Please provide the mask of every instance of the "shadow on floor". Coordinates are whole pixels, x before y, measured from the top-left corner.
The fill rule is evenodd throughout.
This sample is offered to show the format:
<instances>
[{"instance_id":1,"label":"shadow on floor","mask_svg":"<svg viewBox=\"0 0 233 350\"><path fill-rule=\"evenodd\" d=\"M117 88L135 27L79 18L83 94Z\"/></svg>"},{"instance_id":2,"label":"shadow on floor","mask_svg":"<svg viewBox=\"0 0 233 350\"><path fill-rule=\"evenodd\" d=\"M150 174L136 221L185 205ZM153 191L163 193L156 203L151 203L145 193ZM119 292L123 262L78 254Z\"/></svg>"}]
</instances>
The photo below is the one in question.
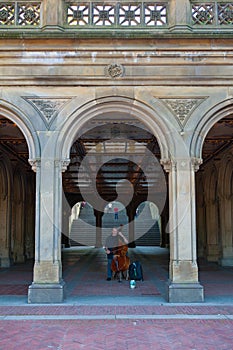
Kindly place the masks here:
<instances>
[{"instance_id":1,"label":"shadow on floor","mask_svg":"<svg viewBox=\"0 0 233 350\"><path fill-rule=\"evenodd\" d=\"M156 300L165 301L166 289L166 283L168 279L168 273L169 253L167 249L156 247L138 247L134 249L129 249L129 256L132 261L139 260L143 266L144 278L144 282L137 282L137 288L133 289L129 289L129 282L125 280L121 283L116 280L106 281L106 264L107 266L106 254L102 248L86 247L65 248L62 253L63 271L63 277L66 283L67 295L67 300L89 297L98 297L100 301L104 298L113 297L125 297L133 299L152 297ZM210 302L233 302L233 267L222 267L214 263L208 263L203 260L199 260L200 282L204 287L205 295L205 301ZM33 261L29 261L24 264L16 264L9 268L0 268L0 296L27 296L27 290L32 281Z\"/></svg>"}]
</instances>

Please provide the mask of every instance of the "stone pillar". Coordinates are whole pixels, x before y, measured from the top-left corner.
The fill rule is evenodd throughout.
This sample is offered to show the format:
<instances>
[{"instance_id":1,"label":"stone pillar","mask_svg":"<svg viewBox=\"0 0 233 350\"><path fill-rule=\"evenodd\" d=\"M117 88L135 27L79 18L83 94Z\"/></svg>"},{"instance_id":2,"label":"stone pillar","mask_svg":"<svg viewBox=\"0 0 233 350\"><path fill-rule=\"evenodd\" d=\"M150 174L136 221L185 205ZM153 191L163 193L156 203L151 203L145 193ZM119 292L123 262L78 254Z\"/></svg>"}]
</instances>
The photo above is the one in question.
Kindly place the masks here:
<instances>
[{"instance_id":1,"label":"stone pillar","mask_svg":"<svg viewBox=\"0 0 233 350\"><path fill-rule=\"evenodd\" d=\"M47 30L45 31L51 30L55 30L59 31L63 30L64 14L64 1L62 0L43 0L42 13L42 20L43 26L42 30Z\"/></svg>"},{"instance_id":2,"label":"stone pillar","mask_svg":"<svg viewBox=\"0 0 233 350\"><path fill-rule=\"evenodd\" d=\"M218 175L214 166L211 166L206 173L205 193L206 215L206 222L207 244L207 260L211 262L218 262L220 255L219 256L220 251L219 242L219 223L218 200L218 194L217 190L218 186Z\"/></svg>"},{"instance_id":3,"label":"stone pillar","mask_svg":"<svg viewBox=\"0 0 233 350\"><path fill-rule=\"evenodd\" d=\"M195 172L197 163L196 159L184 158L186 159L176 159L173 161L162 161L166 171L169 171L169 220L168 227L170 235L170 261L169 270L168 293L168 302L200 302L204 300L203 291L203 287L199 284L198 277L198 268L196 258L196 224L195 201Z\"/></svg>"},{"instance_id":4,"label":"stone pillar","mask_svg":"<svg viewBox=\"0 0 233 350\"><path fill-rule=\"evenodd\" d=\"M197 229L197 242L198 252L197 250L198 257L206 257L206 218L205 211L204 190L203 182L202 177L202 173L198 173L197 175L198 179L196 182L197 189L196 193L197 193L196 199L197 211L197 225L196 223Z\"/></svg>"},{"instance_id":5,"label":"stone pillar","mask_svg":"<svg viewBox=\"0 0 233 350\"><path fill-rule=\"evenodd\" d=\"M161 216L161 237L160 246L168 248L170 243L169 242L169 235L166 229L168 223L169 217L169 212L168 199L167 199L162 213Z\"/></svg>"},{"instance_id":6,"label":"stone pillar","mask_svg":"<svg viewBox=\"0 0 233 350\"><path fill-rule=\"evenodd\" d=\"M220 219L221 217L220 224L221 233L222 247L222 257L220 261L221 265L224 266L233 266L233 247L232 243L233 221L233 216L232 211L233 205L232 200L232 196L227 197L225 196L220 199Z\"/></svg>"},{"instance_id":7,"label":"stone pillar","mask_svg":"<svg viewBox=\"0 0 233 350\"><path fill-rule=\"evenodd\" d=\"M170 23L171 24L170 28L173 32L177 31L182 32L180 31L186 32L190 32L190 28L188 24L190 23L191 12L190 9L191 8L190 4L190 0L170 0L169 5L169 9L170 9L169 13Z\"/></svg>"},{"instance_id":8,"label":"stone pillar","mask_svg":"<svg viewBox=\"0 0 233 350\"><path fill-rule=\"evenodd\" d=\"M2 160L0 163L0 224L0 267L11 267L10 248L11 242L10 237L12 217L10 216L12 215L10 201L10 195L9 182L10 184L9 174Z\"/></svg>"},{"instance_id":9,"label":"stone pillar","mask_svg":"<svg viewBox=\"0 0 233 350\"><path fill-rule=\"evenodd\" d=\"M25 262L24 248L25 240L25 229L24 225L25 221L24 219L25 211L25 193L24 178L23 174L19 168L14 172L13 183L13 190L12 213L12 238L11 245L12 243L13 260L14 262L23 263Z\"/></svg>"},{"instance_id":10,"label":"stone pillar","mask_svg":"<svg viewBox=\"0 0 233 350\"><path fill-rule=\"evenodd\" d=\"M97 210L94 210L94 214L96 218L96 240L95 247L97 248L102 247L102 218L104 213Z\"/></svg>"},{"instance_id":11,"label":"stone pillar","mask_svg":"<svg viewBox=\"0 0 233 350\"><path fill-rule=\"evenodd\" d=\"M232 236L233 228L233 172L233 146L229 153L222 154L222 160L217 163L219 171L218 181L218 185L219 223L219 227L222 247L222 251L221 258L219 262L222 266L233 266L233 234Z\"/></svg>"},{"instance_id":12,"label":"stone pillar","mask_svg":"<svg viewBox=\"0 0 233 350\"><path fill-rule=\"evenodd\" d=\"M68 248L71 246L70 243L70 221L71 209L69 204L66 198L64 193L63 192L62 201L62 242L61 242L63 247Z\"/></svg>"},{"instance_id":13,"label":"stone pillar","mask_svg":"<svg viewBox=\"0 0 233 350\"><path fill-rule=\"evenodd\" d=\"M55 303L62 302L64 298L64 283L62 279L61 252L61 235L62 191L62 182L61 173L63 169L63 162L43 157L40 161L32 162L33 170L36 170L36 221L35 244L35 262L34 267L33 282L28 291L28 303Z\"/></svg>"},{"instance_id":14,"label":"stone pillar","mask_svg":"<svg viewBox=\"0 0 233 350\"><path fill-rule=\"evenodd\" d=\"M217 199L211 199L210 197L210 199L206 201L206 220L207 242L207 260L210 262L218 262L219 258L219 245L218 238L219 234L218 219L218 203Z\"/></svg>"}]
</instances>

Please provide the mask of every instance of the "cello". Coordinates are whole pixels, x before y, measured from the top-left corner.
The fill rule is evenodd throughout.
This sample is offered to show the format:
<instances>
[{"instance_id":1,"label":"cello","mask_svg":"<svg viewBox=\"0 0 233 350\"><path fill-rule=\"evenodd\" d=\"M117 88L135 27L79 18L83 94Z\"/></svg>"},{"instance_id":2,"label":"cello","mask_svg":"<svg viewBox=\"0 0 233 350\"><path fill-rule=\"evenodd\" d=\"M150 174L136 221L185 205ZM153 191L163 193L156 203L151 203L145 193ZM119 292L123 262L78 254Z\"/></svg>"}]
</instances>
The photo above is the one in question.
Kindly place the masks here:
<instances>
[{"instance_id":1,"label":"cello","mask_svg":"<svg viewBox=\"0 0 233 350\"><path fill-rule=\"evenodd\" d=\"M128 269L130 264L130 260L128 256L127 257L128 246L119 239L118 242L118 247L115 248L113 252L114 256L111 264L111 268L114 273L115 273L114 278L116 278L118 274L119 278L119 282L122 282L122 277L124 277L124 272L127 271L127 274L126 279L128 279Z\"/></svg>"}]
</instances>

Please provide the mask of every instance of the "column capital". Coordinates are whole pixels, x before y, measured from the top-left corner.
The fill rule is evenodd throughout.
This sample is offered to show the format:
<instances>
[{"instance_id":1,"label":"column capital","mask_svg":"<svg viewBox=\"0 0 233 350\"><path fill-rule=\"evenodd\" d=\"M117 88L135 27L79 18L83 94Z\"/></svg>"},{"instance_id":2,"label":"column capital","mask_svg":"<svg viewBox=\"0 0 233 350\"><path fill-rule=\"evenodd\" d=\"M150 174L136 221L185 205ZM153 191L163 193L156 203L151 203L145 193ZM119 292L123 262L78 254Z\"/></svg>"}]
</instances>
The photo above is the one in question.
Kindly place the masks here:
<instances>
[{"instance_id":1,"label":"column capital","mask_svg":"<svg viewBox=\"0 0 233 350\"><path fill-rule=\"evenodd\" d=\"M39 159L29 159L28 161L31 166L33 171L36 172L37 172L38 168L42 167L41 166L41 160Z\"/></svg>"},{"instance_id":2,"label":"column capital","mask_svg":"<svg viewBox=\"0 0 233 350\"><path fill-rule=\"evenodd\" d=\"M55 167L60 167L61 171L61 172L65 172L66 171L68 166L70 162L70 159L65 159L59 160L61 159L58 159L54 161Z\"/></svg>"},{"instance_id":3,"label":"column capital","mask_svg":"<svg viewBox=\"0 0 233 350\"><path fill-rule=\"evenodd\" d=\"M191 157L191 163L195 172L198 171L200 166L203 162L204 161L200 158L193 157L192 159Z\"/></svg>"},{"instance_id":4,"label":"column capital","mask_svg":"<svg viewBox=\"0 0 233 350\"><path fill-rule=\"evenodd\" d=\"M176 162L175 164L171 159L166 158L168 159L161 159L160 162L164 168L164 169L167 173L171 172L172 168L172 166L176 166Z\"/></svg>"},{"instance_id":5,"label":"column capital","mask_svg":"<svg viewBox=\"0 0 233 350\"><path fill-rule=\"evenodd\" d=\"M202 163L202 159L200 158L194 158L196 157L191 158L187 157L188 158L183 158L165 159L161 159L160 162L163 166L166 172L171 172L172 170L172 168L176 170L183 170L181 171L193 169L195 171L199 170L199 167Z\"/></svg>"}]
</instances>

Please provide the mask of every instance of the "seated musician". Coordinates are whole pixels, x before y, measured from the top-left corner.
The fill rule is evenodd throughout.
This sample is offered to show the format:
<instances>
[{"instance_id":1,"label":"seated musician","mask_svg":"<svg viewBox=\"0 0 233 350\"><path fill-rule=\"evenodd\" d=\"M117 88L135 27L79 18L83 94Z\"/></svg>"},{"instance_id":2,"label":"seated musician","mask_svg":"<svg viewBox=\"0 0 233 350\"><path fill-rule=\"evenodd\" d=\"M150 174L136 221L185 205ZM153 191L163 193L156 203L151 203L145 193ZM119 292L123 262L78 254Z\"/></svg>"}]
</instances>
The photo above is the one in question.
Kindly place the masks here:
<instances>
[{"instance_id":1,"label":"seated musician","mask_svg":"<svg viewBox=\"0 0 233 350\"><path fill-rule=\"evenodd\" d=\"M108 236L105 243L105 247L104 247L107 254L107 258L108 262L107 267L107 281L110 281L112 277L112 274L111 265L114 258L114 254L116 251L119 245L120 240L123 244L128 244L128 241L122 233L123 232L118 231L116 227L115 226L112 230L112 231L111 235Z\"/></svg>"}]
</instances>

